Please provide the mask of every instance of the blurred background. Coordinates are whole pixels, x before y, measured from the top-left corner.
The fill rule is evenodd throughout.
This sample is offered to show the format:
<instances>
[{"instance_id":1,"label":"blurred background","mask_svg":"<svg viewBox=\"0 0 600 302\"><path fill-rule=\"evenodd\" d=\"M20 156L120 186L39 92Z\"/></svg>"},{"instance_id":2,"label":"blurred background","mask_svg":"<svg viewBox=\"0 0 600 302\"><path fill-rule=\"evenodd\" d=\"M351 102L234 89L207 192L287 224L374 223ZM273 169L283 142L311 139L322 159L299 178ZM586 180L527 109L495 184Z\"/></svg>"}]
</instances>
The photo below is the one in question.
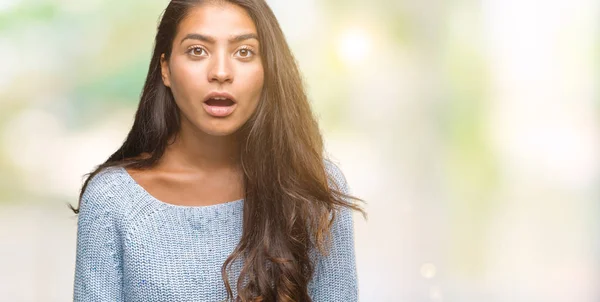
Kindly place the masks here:
<instances>
[{"instance_id":1,"label":"blurred background","mask_svg":"<svg viewBox=\"0 0 600 302\"><path fill-rule=\"evenodd\" d=\"M367 201L368 220L355 215L356 249L361 301L600 301L600 161L600 3L596 0L449 0L342 0L268 1L276 14L301 67L313 107L320 120L329 155L344 171L353 193ZM77 217L68 210L65 203L75 204L84 176L119 147L131 126L151 54L157 21L168 1L66 0L0 0L0 301L68 301L72 299Z\"/></svg>"}]
</instances>

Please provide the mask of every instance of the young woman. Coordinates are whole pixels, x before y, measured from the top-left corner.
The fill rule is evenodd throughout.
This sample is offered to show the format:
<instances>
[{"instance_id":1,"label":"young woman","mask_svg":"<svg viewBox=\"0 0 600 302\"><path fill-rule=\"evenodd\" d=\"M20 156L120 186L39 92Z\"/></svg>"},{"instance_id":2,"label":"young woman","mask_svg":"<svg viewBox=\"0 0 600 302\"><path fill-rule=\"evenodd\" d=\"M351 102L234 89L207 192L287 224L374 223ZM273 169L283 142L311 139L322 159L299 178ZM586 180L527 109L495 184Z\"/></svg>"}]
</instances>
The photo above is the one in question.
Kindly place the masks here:
<instances>
[{"instance_id":1,"label":"young woman","mask_svg":"<svg viewBox=\"0 0 600 302\"><path fill-rule=\"evenodd\" d=\"M264 0L179 1L169 2L159 25L153 54L134 123L123 145L88 177L81 191L78 210L77 250L74 289L74 301L358 301L352 210L363 211L349 194L343 173L333 163L323 158L322 138L308 102L295 61L274 15Z\"/></svg>"}]
</instances>

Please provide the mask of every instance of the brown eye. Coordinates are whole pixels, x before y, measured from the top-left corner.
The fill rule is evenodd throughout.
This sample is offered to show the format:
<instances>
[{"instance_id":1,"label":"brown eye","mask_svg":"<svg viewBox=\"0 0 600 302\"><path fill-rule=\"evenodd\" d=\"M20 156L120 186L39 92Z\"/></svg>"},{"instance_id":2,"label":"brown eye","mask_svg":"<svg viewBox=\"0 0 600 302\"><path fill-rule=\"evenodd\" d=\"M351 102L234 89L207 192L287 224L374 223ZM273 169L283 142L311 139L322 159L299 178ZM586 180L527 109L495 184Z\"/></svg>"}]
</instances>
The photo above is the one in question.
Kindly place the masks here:
<instances>
[{"instance_id":1,"label":"brown eye","mask_svg":"<svg viewBox=\"0 0 600 302\"><path fill-rule=\"evenodd\" d=\"M205 50L203 48L199 47L193 47L188 50L188 54L189 53L194 56L201 56L202 54Z\"/></svg>"},{"instance_id":2,"label":"brown eye","mask_svg":"<svg viewBox=\"0 0 600 302\"><path fill-rule=\"evenodd\" d=\"M249 49L244 48L237 51L239 52L240 57L245 58L250 58L252 56L253 52L253 51Z\"/></svg>"}]
</instances>

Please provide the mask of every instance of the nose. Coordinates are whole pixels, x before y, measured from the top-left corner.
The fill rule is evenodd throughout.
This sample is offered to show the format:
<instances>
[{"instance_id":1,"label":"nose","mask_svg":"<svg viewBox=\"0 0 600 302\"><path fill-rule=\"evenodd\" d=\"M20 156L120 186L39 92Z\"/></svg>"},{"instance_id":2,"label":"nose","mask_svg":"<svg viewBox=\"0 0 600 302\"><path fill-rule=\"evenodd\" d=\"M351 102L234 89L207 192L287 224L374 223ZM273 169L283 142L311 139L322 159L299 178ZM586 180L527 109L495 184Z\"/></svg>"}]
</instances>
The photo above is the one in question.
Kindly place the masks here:
<instances>
[{"instance_id":1,"label":"nose","mask_svg":"<svg viewBox=\"0 0 600 302\"><path fill-rule=\"evenodd\" d=\"M233 74L231 68L231 64L227 55L223 54L215 54L211 63L211 66L209 70L208 77L209 82L213 82L224 83L233 81Z\"/></svg>"}]
</instances>

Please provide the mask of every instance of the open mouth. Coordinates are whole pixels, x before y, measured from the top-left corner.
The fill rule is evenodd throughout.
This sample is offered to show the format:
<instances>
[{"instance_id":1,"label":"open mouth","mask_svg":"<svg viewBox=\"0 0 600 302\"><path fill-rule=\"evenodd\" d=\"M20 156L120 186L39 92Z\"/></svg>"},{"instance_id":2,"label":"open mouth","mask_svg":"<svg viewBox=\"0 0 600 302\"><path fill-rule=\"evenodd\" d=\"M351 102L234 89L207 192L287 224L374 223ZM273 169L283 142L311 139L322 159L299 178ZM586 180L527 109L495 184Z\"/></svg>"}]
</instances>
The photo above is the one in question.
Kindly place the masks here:
<instances>
[{"instance_id":1,"label":"open mouth","mask_svg":"<svg viewBox=\"0 0 600 302\"><path fill-rule=\"evenodd\" d=\"M205 102L208 106L212 106L225 107L234 105L234 103L231 99L225 98L210 98Z\"/></svg>"},{"instance_id":2,"label":"open mouth","mask_svg":"<svg viewBox=\"0 0 600 302\"><path fill-rule=\"evenodd\" d=\"M211 97L206 100L203 104L205 111L210 115L214 117L224 117L228 116L233 113L233 112L237 106L236 102L229 98L218 96L214 96L216 97Z\"/></svg>"}]
</instances>

